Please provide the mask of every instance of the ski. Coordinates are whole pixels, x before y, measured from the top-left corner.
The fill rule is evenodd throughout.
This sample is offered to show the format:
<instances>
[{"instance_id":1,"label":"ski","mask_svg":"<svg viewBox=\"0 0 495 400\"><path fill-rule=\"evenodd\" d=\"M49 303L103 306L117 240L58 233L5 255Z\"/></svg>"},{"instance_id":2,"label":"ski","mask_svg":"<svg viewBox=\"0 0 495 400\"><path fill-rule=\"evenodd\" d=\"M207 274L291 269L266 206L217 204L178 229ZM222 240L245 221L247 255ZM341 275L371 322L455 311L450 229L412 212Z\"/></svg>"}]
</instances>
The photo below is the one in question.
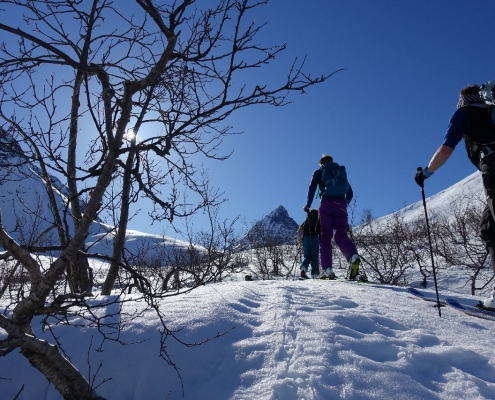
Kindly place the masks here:
<instances>
[{"instance_id":1,"label":"ski","mask_svg":"<svg viewBox=\"0 0 495 400\"><path fill-rule=\"evenodd\" d=\"M441 307L448 306L454 309L467 315L483 319L495 321L495 311L493 311L474 306L463 304L458 301L454 299L441 299L440 302ZM414 288L407 288L407 292L412 295L416 298L428 302L437 303L437 299L433 297L428 297L423 293Z\"/></svg>"},{"instance_id":2,"label":"ski","mask_svg":"<svg viewBox=\"0 0 495 400\"><path fill-rule=\"evenodd\" d=\"M439 303L435 297L429 297L424 294L416 289L411 287L409 287L406 289L408 293L414 296L414 298L420 299L424 301L435 303ZM441 300L440 301L440 306L445 306L445 301Z\"/></svg>"},{"instance_id":3,"label":"ski","mask_svg":"<svg viewBox=\"0 0 495 400\"><path fill-rule=\"evenodd\" d=\"M298 280L305 281L337 281L340 279L330 279L312 278L306 278L298 277Z\"/></svg>"},{"instance_id":4,"label":"ski","mask_svg":"<svg viewBox=\"0 0 495 400\"><path fill-rule=\"evenodd\" d=\"M344 279L344 281L348 283L358 284L362 284L383 285L387 285L387 284L379 282L372 281L366 280L358 280L348 279Z\"/></svg>"},{"instance_id":5,"label":"ski","mask_svg":"<svg viewBox=\"0 0 495 400\"><path fill-rule=\"evenodd\" d=\"M344 283L359 284L364 284L383 285L387 285L379 282L370 281L358 280L354 280L342 278L337 278L335 279L315 279L319 281L338 282Z\"/></svg>"},{"instance_id":6,"label":"ski","mask_svg":"<svg viewBox=\"0 0 495 400\"><path fill-rule=\"evenodd\" d=\"M447 305L453 308L458 311L463 313L467 315L487 320L495 321L495 311L492 311L477 307L463 304L454 299L446 299L445 301Z\"/></svg>"}]
</instances>

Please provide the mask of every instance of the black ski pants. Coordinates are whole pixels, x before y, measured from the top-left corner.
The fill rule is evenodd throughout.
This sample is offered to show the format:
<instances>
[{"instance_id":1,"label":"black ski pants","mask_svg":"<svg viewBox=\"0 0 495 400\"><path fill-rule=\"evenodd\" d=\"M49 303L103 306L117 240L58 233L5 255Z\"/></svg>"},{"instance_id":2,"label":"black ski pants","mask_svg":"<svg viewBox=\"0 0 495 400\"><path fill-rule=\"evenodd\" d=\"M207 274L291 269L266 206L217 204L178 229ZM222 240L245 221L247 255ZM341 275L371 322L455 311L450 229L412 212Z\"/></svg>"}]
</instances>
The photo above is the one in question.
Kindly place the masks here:
<instances>
[{"instance_id":1,"label":"black ski pants","mask_svg":"<svg viewBox=\"0 0 495 400\"><path fill-rule=\"evenodd\" d=\"M495 273L495 156L494 160L490 160L482 164L481 169L483 185L487 203L482 215L480 223L480 236L484 243L490 255L493 269Z\"/></svg>"}]
</instances>

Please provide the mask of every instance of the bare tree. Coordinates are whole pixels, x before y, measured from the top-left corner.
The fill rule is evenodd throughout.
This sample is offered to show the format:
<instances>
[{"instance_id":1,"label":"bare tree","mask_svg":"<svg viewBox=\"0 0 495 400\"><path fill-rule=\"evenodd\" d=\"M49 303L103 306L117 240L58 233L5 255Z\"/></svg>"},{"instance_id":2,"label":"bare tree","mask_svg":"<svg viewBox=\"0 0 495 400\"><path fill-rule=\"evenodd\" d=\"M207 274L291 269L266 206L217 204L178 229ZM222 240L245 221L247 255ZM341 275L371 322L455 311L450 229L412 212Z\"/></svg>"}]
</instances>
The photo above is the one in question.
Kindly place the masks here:
<instances>
[{"instance_id":1,"label":"bare tree","mask_svg":"<svg viewBox=\"0 0 495 400\"><path fill-rule=\"evenodd\" d=\"M235 218L231 221L219 219L217 208L207 207L205 211L208 217L208 228L196 230L186 220L184 236L187 250L177 247L170 251L162 251L160 259L162 264L167 266L161 270L160 275L163 281L162 290L167 293L170 289L177 290L184 287L194 287L208 283L219 282L233 273L240 272L240 268L245 265L244 256L237 251L241 236L236 227L240 217Z\"/></svg>"},{"instance_id":2,"label":"bare tree","mask_svg":"<svg viewBox=\"0 0 495 400\"><path fill-rule=\"evenodd\" d=\"M275 277L284 276L288 278L292 276L295 269L301 262L301 251L296 244L296 234L290 235L286 228L282 226L277 228L264 224L263 219L252 225L244 239L245 243L249 243L249 248L248 252L251 264L255 267L253 274L264 279L269 279Z\"/></svg>"},{"instance_id":3,"label":"bare tree","mask_svg":"<svg viewBox=\"0 0 495 400\"><path fill-rule=\"evenodd\" d=\"M474 196L470 193L456 197L449 205L447 214L435 219L433 230L434 244L434 251L442 260L447 267L463 267L467 274L466 285L469 285L471 294L475 295L477 291L485 290L493 281L494 277L487 251L485 246L479 235L479 222L486 203L483 195Z\"/></svg>"},{"instance_id":4,"label":"bare tree","mask_svg":"<svg viewBox=\"0 0 495 400\"><path fill-rule=\"evenodd\" d=\"M360 253L363 267L365 267L368 278L384 283L396 285L406 285L407 271L414 267L413 258L408 245L411 235L411 227L404 220L404 211L399 211L381 219L380 221L372 219L372 215L370 210L366 208L363 223L359 228L354 231L353 236Z\"/></svg>"},{"instance_id":5,"label":"bare tree","mask_svg":"<svg viewBox=\"0 0 495 400\"><path fill-rule=\"evenodd\" d=\"M91 385L56 347L37 339L31 326L36 315L65 315L74 306L80 306L91 289L91 272L88 268L88 256L105 258L111 265L101 293L110 293L123 270L146 291L153 285L127 262L125 255L125 235L131 207L141 196L150 199L154 206L150 217L157 221L169 221L190 215L207 206L216 207L224 199L208 191L208 185L192 160L200 156L224 161L229 156L220 152L221 138L238 132L224 122L233 112L254 105L282 106L288 103L287 95L325 81L331 75L312 77L303 71L304 61L295 60L280 84L245 83L250 72L271 63L286 46L260 46L258 38L264 26L249 21L250 11L268 1L218 0L216 4L183 0L160 6L151 0L137 0L124 5L108 0L78 1L54 0L4 0L1 14L16 16L11 25L5 17L0 23L4 40L0 47L0 125L19 145L26 160L37 165L40 177L45 182L49 208L52 214L51 227L57 234L50 246L58 251L46 266L5 230L0 218L0 243L14 262L19 263L29 276L29 286L21 301L12 304L12 314L0 316L0 327L9 334L0 344L4 355L16 348L53 383L66 399L100 399ZM86 238L96 217L108 214L116 224L112 255L90 254L85 247ZM67 186L67 203L58 201L55 176ZM71 294L60 280L67 275ZM186 192L195 202L182 203ZM145 296L153 308L159 311L151 296ZM83 208L80 201L83 196L88 199ZM164 325L165 336L171 334Z\"/></svg>"},{"instance_id":6,"label":"bare tree","mask_svg":"<svg viewBox=\"0 0 495 400\"><path fill-rule=\"evenodd\" d=\"M185 226L185 232L178 232L186 239L182 241L171 241L165 237L155 243L149 242L143 242L132 252L126 250L123 262L125 266L123 273L119 276L118 287L126 290L130 293L135 291L156 297L164 297L185 292L193 289L198 286L221 281L232 274L240 271L241 267L245 266L242 254L236 252L240 236L235 227L239 217L235 218L231 221L218 219L218 209L209 206L206 211L208 215L209 227L197 230L190 226L187 219Z\"/></svg>"},{"instance_id":7,"label":"bare tree","mask_svg":"<svg viewBox=\"0 0 495 400\"><path fill-rule=\"evenodd\" d=\"M427 241L428 236L427 229L424 218L419 218L409 222L410 233L408 241L405 245L405 249L410 252L413 261L419 269L419 271L423 278L421 285L427 287L429 278L433 277L433 267L431 264L431 255L428 240ZM430 211L431 227L432 231L434 231L436 227L436 222L435 213ZM434 252L435 271L437 272L444 267L439 263L435 253Z\"/></svg>"},{"instance_id":8,"label":"bare tree","mask_svg":"<svg viewBox=\"0 0 495 400\"><path fill-rule=\"evenodd\" d=\"M423 277L423 285L427 285L427 279L433 275L433 270L426 226L424 216L408 222L404 219L407 209L405 208L393 214L379 219L374 219L370 210L365 208L360 226L355 231L354 236L362 257L362 265L367 267L373 278L382 282L396 284L407 284L407 276L412 269L418 268ZM447 274L448 268L463 268L467 274L466 283L472 295L484 290L493 283L495 277L489 263L488 254L484 244L479 235L479 222L486 202L481 192L476 195L469 193L460 194L440 210L429 210L429 218L433 248L433 258L437 274L442 271Z\"/></svg>"}]
</instances>

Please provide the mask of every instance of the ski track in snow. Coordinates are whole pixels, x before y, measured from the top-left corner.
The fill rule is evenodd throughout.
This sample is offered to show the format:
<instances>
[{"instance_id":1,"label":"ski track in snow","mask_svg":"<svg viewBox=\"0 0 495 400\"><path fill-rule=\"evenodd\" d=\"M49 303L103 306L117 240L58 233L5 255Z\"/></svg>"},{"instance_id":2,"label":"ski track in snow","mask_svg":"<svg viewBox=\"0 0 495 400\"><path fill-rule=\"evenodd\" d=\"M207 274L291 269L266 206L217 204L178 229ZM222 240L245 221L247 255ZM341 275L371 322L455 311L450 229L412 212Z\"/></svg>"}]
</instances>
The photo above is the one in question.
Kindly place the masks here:
<instances>
[{"instance_id":1,"label":"ski track in snow","mask_svg":"<svg viewBox=\"0 0 495 400\"><path fill-rule=\"evenodd\" d=\"M201 295L201 299L220 296L220 301L216 308L226 308L221 313L233 316L232 324L238 318L244 326L250 326L252 330L247 336L231 343L235 350L233 359L223 359L223 368L237 372L241 380L217 398L244 399L459 399L495 399L495 370L489 355L479 353L479 344L466 342L466 335L457 340L455 333L462 329L479 331L476 337L483 338L492 324L461 317L452 311L440 319L436 309L424 302L414 301L402 288L364 286L316 281L300 282L261 281L257 282L237 283L235 291L222 285L213 285L203 289L211 293ZM211 389L230 384L226 382L210 382ZM492 348L493 340L489 339L485 345L487 349ZM199 394L185 397L189 399L201 399ZM403 309L405 303L410 309Z\"/></svg>"},{"instance_id":2,"label":"ski track in snow","mask_svg":"<svg viewBox=\"0 0 495 400\"><path fill-rule=\"evenodd\" d=\"M169 337L166 349L180 370L184 385L184 398L180 382L174 370L158 356L158 332L161 327L151 311L136 320L128 323L120 339L129 342L140 342L131 346L122 346L110 341L102 342L94 330L56 327L55 331L73 363L87 376L89 370L93 375L101 362L101 368L93 379L98 386L104 379L113 378L97 388L98 394L108 399L185 400L223 399L244 400L415 399L495 399L495 383L493 322L470 317L451 309L443 308L441 319L431 303L412 298L405 288L354 284L314 280L302 281L274 280L248 282L242 281L211 284L180 296L163 299L161 306L166 312L168 329L178 329L178 338L190 344L224 332L228 333L200 346L185 347ZM61 399L52 386L18 354L0 360L0 389L6 399L14 398L22 384L27 385L18 399ZM122 305L123 315L136 309L140 304L129 302ZM110 305L106 311L117 312L117 305ZM118 315L113 315L110 320L118 322ZM91 301L108 300L107 296ZM38 336L48 335L38 331ZM88 369L88 359L93 367Z\"/></svg>"}]
</instances>

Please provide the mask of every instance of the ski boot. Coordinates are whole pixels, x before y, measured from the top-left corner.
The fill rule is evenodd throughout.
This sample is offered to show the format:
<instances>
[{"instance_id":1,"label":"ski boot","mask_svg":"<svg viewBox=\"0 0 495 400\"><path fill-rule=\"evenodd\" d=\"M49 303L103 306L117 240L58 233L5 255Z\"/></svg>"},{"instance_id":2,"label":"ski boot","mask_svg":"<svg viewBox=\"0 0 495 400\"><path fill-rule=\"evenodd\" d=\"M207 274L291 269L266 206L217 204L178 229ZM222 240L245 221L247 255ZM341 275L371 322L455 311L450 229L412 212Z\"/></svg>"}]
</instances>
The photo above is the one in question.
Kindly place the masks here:
<instances>
[{"instance_id":1,"label":"ski boot","mask_svg":"<svg viewBox=\"0 0 495 400\"><path fill-rule=\"evenodd\" d=\"M320 279L325 279L334 280L337 278L335 274L332 269L333 268L325 268L320 275Z\"/></svg>"},{"instance_id":2,"label":"ski boot","mask_svg":"<svg viewBox=\"0 0 495 400\"><path fill-rule=\"evenodd\" d=\"M360 259L358 254L353 254L349 259L349 267L348 280L354 280L358 277L359 273L359 271Z\"/></svg>"},{"instance_id":3,"label":"ski boot","mask_svg":"<svg viewBox=\"0 0 495 400\"><path fill-rule=\"evenodd\" d=\"M364 282L369 282L368 278L365 272L364 271L360 271L359 275L356 276L355 281Z\"/></svg>"},{"instance_id":4,"label":"ski boot","mask_svg":"<svg viewBox=\"0 0 495 400\"><path fill-rule=\"evenodd\" d=\"M491 311L495 311L495 287L491 295L486 299L478 304L477 307Z\"/></svg>"}]
</instances>

